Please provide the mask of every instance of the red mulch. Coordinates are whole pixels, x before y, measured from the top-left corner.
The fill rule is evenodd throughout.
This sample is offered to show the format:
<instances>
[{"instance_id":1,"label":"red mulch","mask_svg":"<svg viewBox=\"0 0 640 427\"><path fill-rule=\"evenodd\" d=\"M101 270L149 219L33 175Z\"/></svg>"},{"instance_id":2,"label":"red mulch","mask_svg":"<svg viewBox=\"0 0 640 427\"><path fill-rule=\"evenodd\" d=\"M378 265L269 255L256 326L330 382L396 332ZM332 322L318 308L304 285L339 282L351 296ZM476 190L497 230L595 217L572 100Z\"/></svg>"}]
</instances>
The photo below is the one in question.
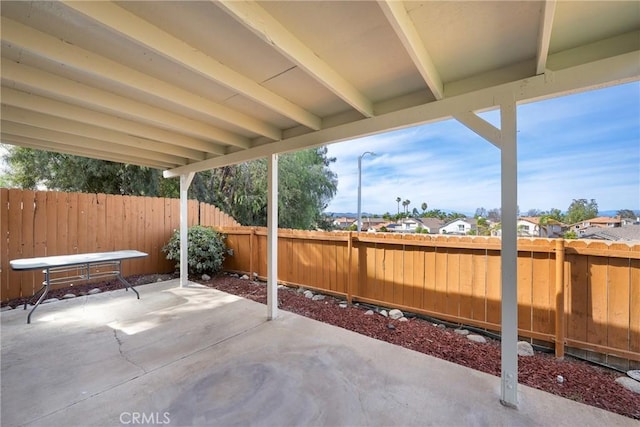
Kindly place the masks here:
<instances>
[{"instance_id":1,"label":"red mulch","mask_svg":"<svg viewBox=\"0 0 640 427\"><path fill-rule=\"evenodd\" d=\"M339 303L344 301L328 296L324 300L314 301L291 289L278 291L279 305L281 309L356 332L368 336L500 377L500 342L487 337L487 344L475 343L456 333L450 328L437 327L429 321L414 316L407 322L392 320L378 314L370 315L363 314L370 307L360 306L339 307ZM519 357L518 376L519 383L589 405L640 420L640 394L635 394L615 382L616 378L625 374L567 356L562 362L550 354L537 351L533 357ZM245 280L227 275L221 275L208 281L194 280L200 283L225 292L266 304L266 287L264 283ZM46 298L58 298L67 293L83 295L93 288L105 290L121 289L122 285L117 281L107 282L52 290ZM127 277L128 281L135 286L171 279L176 275L165 274ZM25 299L15 299L1 304L16 307L22 305ZM564 383L557 382L558 375L564 376Z\"/></svg>"}]
</instances>

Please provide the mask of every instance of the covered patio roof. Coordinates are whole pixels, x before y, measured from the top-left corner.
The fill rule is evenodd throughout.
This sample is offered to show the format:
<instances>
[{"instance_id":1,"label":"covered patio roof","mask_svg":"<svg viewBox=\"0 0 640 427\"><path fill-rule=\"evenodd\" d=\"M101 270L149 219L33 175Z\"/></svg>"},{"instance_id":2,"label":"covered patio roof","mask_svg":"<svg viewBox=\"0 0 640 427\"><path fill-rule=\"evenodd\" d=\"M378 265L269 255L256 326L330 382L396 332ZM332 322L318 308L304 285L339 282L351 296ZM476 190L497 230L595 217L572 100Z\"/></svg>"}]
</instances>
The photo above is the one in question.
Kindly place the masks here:
<instances>
[{"instance_id":1,"label":"covered patio roof","mask_svg":"<svg viewBox=\"0 0 640 427\"><path fill-rule=\"evenodd\" d=\"M292 1L88 2L2 1L2 142L164 169L167 177L263 157L268 155L448 118L496 106L496 94L508 91L524 102L638 79L640 56L640 7L636 1L519 1L508 2L444 1L411 2L393 1Z\"/></svg>"},{"instance_id":2,"label":"covered patio roof","mask_svg":"<svg viewBox=\"0 0 640 427\"><path fill-rule=\"evenodd\" d=\"M182 283L186 284L186 196L194 172L264 157L269 157L268 318L277 317L277 154L454 117L500 149L502 178L502 403L517 406L517 229L517 103L640 80L640 4L636 1L357 1L75 2L2 2L2 142L18 145L164 169L164 177L180 177L182 206ZM477 111L500 108L500 129L478 117Z\"/></svg>"}]
</instances>

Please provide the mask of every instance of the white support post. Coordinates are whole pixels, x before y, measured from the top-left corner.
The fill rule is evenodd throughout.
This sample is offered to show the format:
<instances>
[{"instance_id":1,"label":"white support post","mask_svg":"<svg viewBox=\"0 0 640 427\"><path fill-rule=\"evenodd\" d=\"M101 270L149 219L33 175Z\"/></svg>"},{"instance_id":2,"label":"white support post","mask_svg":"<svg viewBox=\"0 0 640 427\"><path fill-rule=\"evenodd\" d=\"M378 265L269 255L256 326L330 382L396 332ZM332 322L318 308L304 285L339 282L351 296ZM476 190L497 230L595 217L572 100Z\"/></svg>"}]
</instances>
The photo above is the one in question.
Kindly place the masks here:
<instances>
[{"instance_id":1,"label":"white support post","mask_svg":"<svg viewBox=\"0 0 640 427\"><path fill-rule=\"evenodd\" d=\"M501 101L501 207L502 211L501 268L501 333L502 337L501 346L501 403L506 406L517 408L518 363L517 348L518 331L517 300L517 123L517 116L515 100L512 94Z\"/></svg>"},{"instance_id":2,"label":"white support post","mask_svg":"<svg viewBox=\"0 0 640 427\"><path fill-rule=\"evenodd\" d=\"M184 287L188 286L188 201L187 196L189 187L195 174L194 171L186 174L180 175L180 287Z\"/></svg>"},{"instance_id":3,"label":"white support post","mask_svg":"<svg viewBox=\"0 0 640 427\"><path fill-rule=\"evenodd\" d=\"M273 320L277 318L278 314L277 287L278 285L277 280L278 274L277 270L278 258L278 154L272 154L268 159L268 209L267 220L268 224L267 243L267 316L268 320Z\"/></svg>"}]
</instances>

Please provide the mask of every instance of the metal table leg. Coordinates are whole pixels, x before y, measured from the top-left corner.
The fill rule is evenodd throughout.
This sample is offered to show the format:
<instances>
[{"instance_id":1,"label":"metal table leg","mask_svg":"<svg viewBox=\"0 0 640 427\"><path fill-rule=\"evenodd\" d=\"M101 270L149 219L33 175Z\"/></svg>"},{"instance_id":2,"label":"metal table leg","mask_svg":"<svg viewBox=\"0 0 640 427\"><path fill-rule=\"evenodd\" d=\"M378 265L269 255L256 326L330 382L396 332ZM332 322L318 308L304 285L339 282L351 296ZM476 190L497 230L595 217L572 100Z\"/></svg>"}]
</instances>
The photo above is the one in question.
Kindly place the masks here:
<instances>
[{"instance_id":1,"label":"metal table leg","mask_svg":"<svg viewBox=\"0 0 640 427\"><path fill-rule=\"evenodd\" d=\"M39 291L35 293L29 301L31 301L39 292L43 291L41 295L38 299L36 303L29 313L27 319L27 323L30 324L30 320L31 316L36 309L39 305L44 299L48 293L50 288L50 273L48 267L44 272L45 276L45 280L42 287ZM24 303L24 309L26 310L27 306L27 302Z\"/></svg>"}]
</instances>

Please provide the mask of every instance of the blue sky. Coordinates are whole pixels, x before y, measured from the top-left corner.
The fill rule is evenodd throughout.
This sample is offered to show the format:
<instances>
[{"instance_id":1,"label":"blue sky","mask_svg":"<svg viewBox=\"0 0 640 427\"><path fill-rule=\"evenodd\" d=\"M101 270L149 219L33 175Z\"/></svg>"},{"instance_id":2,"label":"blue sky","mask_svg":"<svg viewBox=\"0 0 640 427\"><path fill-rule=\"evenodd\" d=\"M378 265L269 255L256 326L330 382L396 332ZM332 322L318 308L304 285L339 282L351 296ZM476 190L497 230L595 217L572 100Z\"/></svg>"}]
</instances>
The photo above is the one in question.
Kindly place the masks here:
<instances>
[{"instance_id":1,"label":"blue sky","mask_svg":"<svg viewBox=\"0 0 640 427\"><path fill-rule=\"evenodd\" d=\"M518 204L523 215L530 209L548 210L555 207L565 212L573 199L595 199L600 210L640 209L640 82L627 84L518 106ZM429 209L441 209L473 214L478 207L489 209L500 207L500 155L498 149L454 119L330 145L328 154L338 160L330 166L338 175L338 191L326 212L357 212L357 157L366 151L376 152L376 157L367 156L363 158L362 188L362 212L380 213L397 211L396 197L411 200L410 210L426 202ZM481 114L486 119L495 124L499 122L497 110Z\"/></svg>"}]
</instances>

